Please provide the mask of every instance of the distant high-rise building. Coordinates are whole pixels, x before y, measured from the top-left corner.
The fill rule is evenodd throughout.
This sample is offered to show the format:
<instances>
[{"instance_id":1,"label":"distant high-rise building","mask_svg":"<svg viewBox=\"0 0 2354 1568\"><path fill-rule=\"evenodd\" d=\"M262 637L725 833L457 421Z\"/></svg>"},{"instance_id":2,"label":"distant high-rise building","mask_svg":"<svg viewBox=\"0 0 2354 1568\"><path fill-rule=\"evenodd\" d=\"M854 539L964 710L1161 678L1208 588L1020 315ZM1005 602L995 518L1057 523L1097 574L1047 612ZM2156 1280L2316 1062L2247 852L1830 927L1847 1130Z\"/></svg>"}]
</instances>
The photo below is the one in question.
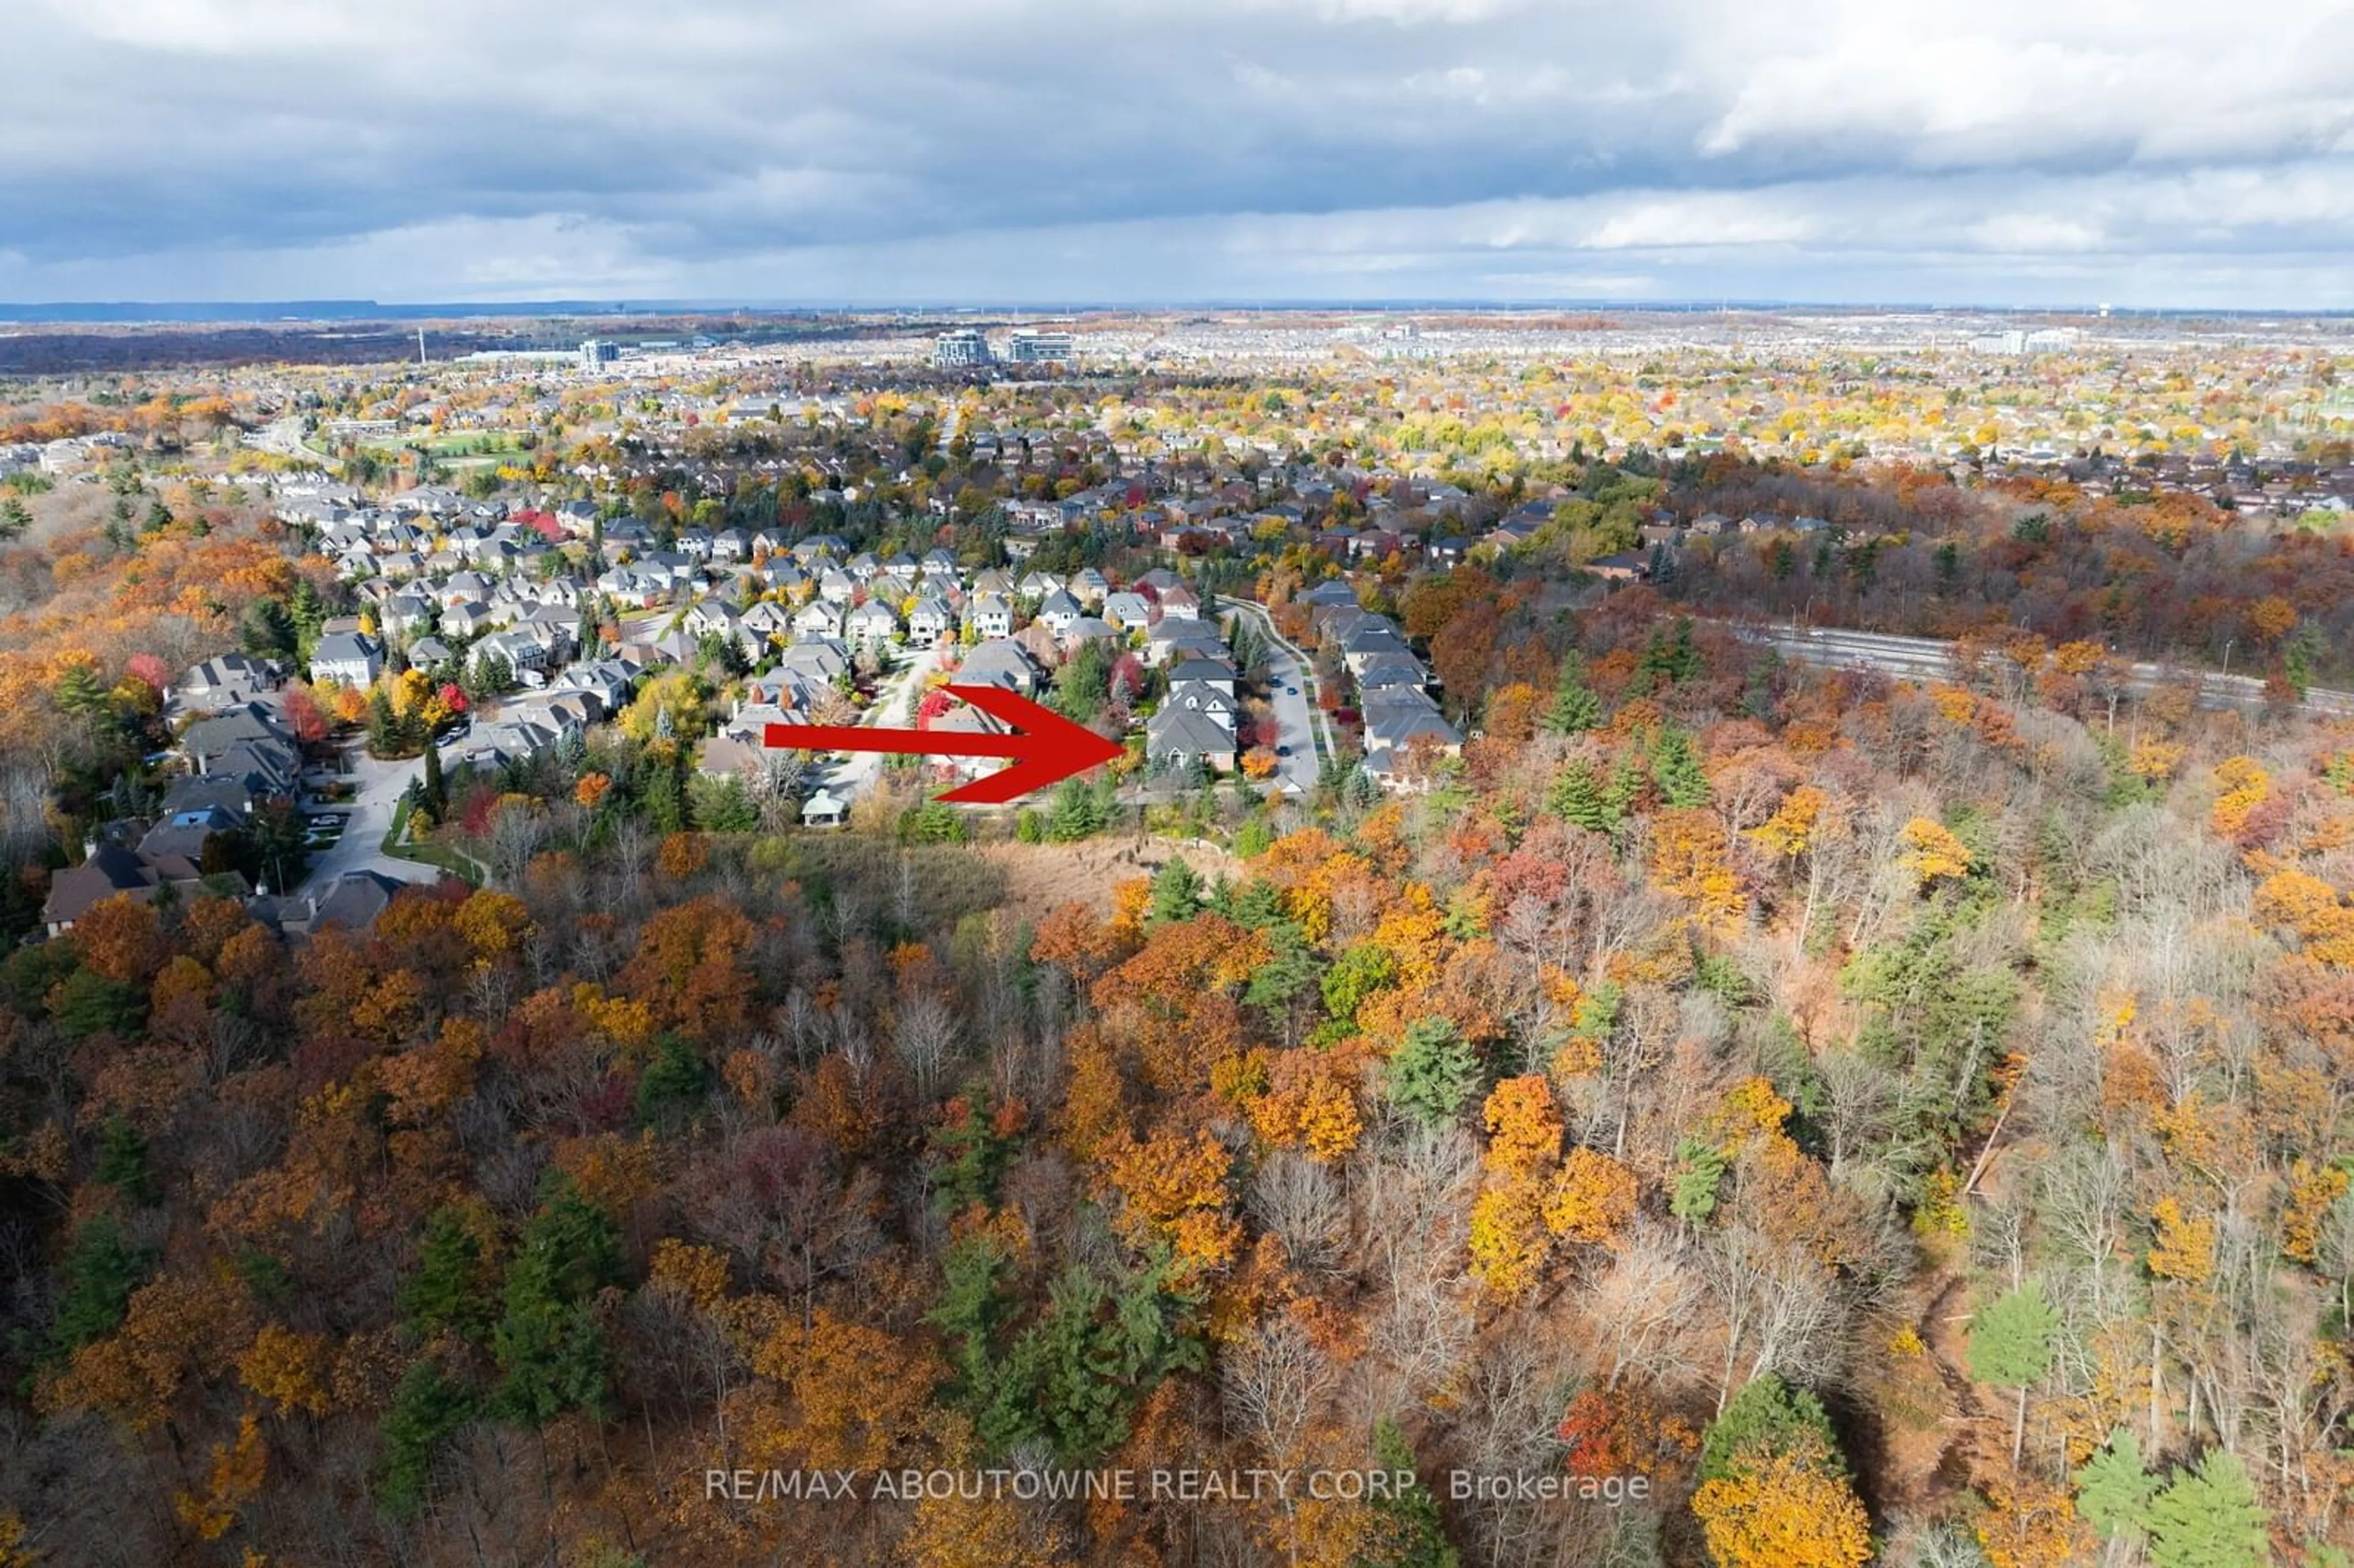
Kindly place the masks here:
<instances>
[{"instance_id":1,"label":"distant high-rise building","mask_svg":"<svg viewBox=\"0 0 2354 1568\"><path fill-rule=\"evenodd\" d=\"M1021 364L1073 363L1077 359L1074 337L1067 332L1020 329L1012 334L1005 356L1010 363Z\"/></svg>"},{"instance_id":2,"label":"distant high-rise building","mask_svg":"<svg viewBox=\"0 0 2354 1568\"><path fill-rule=\"evenodd\" d=\"M582 341L578 350L580 368L593 374L605 366L617 362L620 353L618 344L595 339Z\"/></svg>"},{"instance_id":3,"label":"distant high-rise building","mask_svg":"<svg viewBox=\"0 0 2354 1568\"><path fill-rule=\"evenodd\" d=\"M988 366L991 362L991 354L986 339L980 331L973 329L960 329L938 334L933 350L933 366L940 369L957 369Z\"/></svg>"}]
</instances>

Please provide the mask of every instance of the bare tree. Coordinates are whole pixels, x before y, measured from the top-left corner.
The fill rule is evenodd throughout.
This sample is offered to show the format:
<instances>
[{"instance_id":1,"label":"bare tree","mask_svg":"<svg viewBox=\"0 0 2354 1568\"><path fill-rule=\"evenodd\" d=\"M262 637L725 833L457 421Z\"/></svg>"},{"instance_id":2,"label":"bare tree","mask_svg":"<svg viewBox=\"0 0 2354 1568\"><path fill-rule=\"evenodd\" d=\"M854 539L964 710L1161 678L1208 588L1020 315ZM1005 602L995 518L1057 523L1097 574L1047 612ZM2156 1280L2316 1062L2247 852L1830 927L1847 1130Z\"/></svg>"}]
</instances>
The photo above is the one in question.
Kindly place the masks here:
<instances>
[{"instance_id":1,"label":"bare tree","mask_svg":"<svg viewBox=\"0 0 2354 1568\"><path fill-rule=\"evenodd\" d=\"M1718 1412L1736 1388L1769 1372L1804 1374L1805 1381L1819 1382L1825 1371L1838 1365L1842 1315L1829 1276L1811 1256L1774 1242L1749 1225L1737 1224L1710 1234L1699 1248L1700 1275L1718 1312L1723 1339Z\"/></svg>"},{"instance_id":2,"label":"bare tree","mask_svg":"<svg viewBox=\"0 0 2354 1568\"><path fill-rule=\"evenodd\" d=\"M1305 1276L1327 1276L1339 1274L1346 1228L1346 1211L1338 1184L1329 1169L1297 1150L1278 1150L1260 1165L1253 1176L1246 1202L1253 1220L1281 1242L1289 1266Z\"/></svg>"},{"instance_id":3,"label":"bare tree","mask_svg":"<svg viewBox=\"0 0 2354 1568\"><path fill-rule=\"evenodd\" d=\"M908 1073L920 1100L930 1101L954 1053L960 1032L958 1018L946 1002L928 991L919 991L897 1003L894 1022L894 1044L900 1064Z\"/></svg>"},{"instance_id":4,"label":"bare tree","mask_svg":"<svg viewBox=\"0 0 2354 1568\"><path fill-rule=\"evenodd\" d=\"M522 871L547 837L549 825L545 813L535 808L512 803L493 814L486 849L493 875L502 884L512 887L519 880Z\"/></svg>"},{"instance_id":5,"label":"bare tree","mask_svg":"<svg viewBox=\"0 0 2354 1568\"><path fill-rule=\"evenodd\" d=\"M1301 1438L1333 1381L1330 1362L1294 1319L1279 1314L1255 1327L1248 1336L1222 1357L1222 1381L1230 1425L1257 1443L1267 1457L1282 1466L1299 1456Z\"/></svg>"},{"instance_id":6,"label":"bare tree","mask_svg":"<svg viewBox=\"0 0 2354 1568\"><path fill-rule=\"evenodd\" d=\"M1594 1277L1585 1288L1582 1307L1596 1336L1596 1362L1605 1386L1614 1387L1630 1372L1655 1379L1667 1379L1688 1369L1684 1346L1702 1291L1671 1234L1649 1225L1628 1236L1606 1270Z\"/></svg>"}]
</instances>

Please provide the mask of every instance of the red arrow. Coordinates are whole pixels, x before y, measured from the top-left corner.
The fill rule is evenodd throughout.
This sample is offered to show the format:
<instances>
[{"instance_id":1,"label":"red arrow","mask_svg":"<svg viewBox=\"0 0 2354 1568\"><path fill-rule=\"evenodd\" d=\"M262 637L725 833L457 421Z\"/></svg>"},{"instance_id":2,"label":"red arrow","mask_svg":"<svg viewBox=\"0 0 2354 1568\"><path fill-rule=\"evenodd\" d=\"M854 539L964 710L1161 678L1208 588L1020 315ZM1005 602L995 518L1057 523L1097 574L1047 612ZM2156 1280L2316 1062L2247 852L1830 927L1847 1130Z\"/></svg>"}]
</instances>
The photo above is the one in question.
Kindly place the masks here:
<instances>
[{"instance_id":1,"label":"red arrow","mask_svg":"<svg viewBox=\"0 0 2354 1568\"><path fill-rule=\"evenodd\" d=\"M938 797L946 802L1001 804L1120 756L1125 748L1013 692L991 685L949 685L945 691L1007 725L1019 727L1020 733L1003 734L885 729L852 726L768 725L765 744L773 748L1014 758L1014 764Z\"/></svg>"}]
</instances>

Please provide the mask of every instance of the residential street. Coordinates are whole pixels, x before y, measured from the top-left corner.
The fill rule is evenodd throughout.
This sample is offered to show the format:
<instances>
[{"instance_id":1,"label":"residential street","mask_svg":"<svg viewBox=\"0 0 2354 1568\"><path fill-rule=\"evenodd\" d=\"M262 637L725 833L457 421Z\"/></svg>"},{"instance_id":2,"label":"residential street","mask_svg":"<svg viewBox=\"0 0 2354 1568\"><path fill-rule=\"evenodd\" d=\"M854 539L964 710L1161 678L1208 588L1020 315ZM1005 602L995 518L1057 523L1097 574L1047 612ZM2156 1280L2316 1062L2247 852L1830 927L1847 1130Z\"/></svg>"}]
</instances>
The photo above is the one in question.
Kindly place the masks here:
<instances>
[{"instance_id":1,"label":"residential street","mask_svg":"<svg viewBox=\"0 0 2354 1568\"><path fill-rule=\"evenodd\" d=\"M1290 754L1278 758L1278 778L1288 793L1301 797L1313 792L1320 774L1323 757L1332 749L1325 716L1313 704L1314 682L1312 662L1301 651L1280 636L1266 609L1254 601L1221 597L1216 602L1225 609L1238 611L1253 620L1269 641L1268 669L1272 705L1278 726L1279 742Z\"/></svg>"},{"instance_id":2,"label":"residential street","mask_svg":"<svg viewBox=\"0 0 2354 1568\"><path fill-rule=\"evenodd\" d=\"M937 645L917 651L902 670L889 675L860 723L872 727L912 727L917 697L928 675L938 667L939 651ZM871 789L879 777L885 755L878 752L856 752L821 769L819 775L832 790L848 802Z\"/></svg>"},{"instance_id":3,"label":"residential street","mask_svg":"<svg viewBox=\"0 0 2354 1568\"><path fill-rule=\"evenodd\" d=\"M332 847L314 857L310 873L296 892L305 895L321 893L337 875L353 871L373 871L407 883L429 883L438 879L441 873L432 865L391 857L381 853L382 841L391 826L398 803L411 779L422 775L422 758L386 763L361 752L356 755L355 776L359 781L357 797L341 807L350 814L342 835ZM445 766L455 768L448 749L444 748Z\"/></svg>"}]
</instances>

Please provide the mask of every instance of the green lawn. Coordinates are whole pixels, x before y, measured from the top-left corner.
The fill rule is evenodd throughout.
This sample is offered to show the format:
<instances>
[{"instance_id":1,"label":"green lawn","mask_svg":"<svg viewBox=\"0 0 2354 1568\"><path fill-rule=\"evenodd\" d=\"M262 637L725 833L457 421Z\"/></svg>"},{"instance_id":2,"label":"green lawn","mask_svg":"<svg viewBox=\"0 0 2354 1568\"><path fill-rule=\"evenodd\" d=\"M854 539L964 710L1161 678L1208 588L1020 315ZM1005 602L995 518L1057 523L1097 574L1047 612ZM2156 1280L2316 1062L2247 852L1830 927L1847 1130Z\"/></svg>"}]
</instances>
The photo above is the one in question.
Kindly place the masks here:
<instances>
[{"instance_id":1,"label":"green lawn","mask_svg":"<svg viewBox=\"0 0 2354 1568\"><path fill-rule=\"evenodd\" d=\"M370 449L393 456L408 450L419 450L439 458L493 457L518 454L524 450L518 433L503 431L447 431L440 433L377 439L362 443Z\"/></svg>"},{"instance_id":2,"label":"green lawn","mask_svg":"<svg viewBox=\"0 0 2354 1568\"><path fill-rule=\"evenodd\" d=\"M408 824L408 808L405 801L397 809L394 820L380 846L385 855L415 863L433 865L478 887L486 880L486 869L452 847L435 843L401 842Z\"/></svg>"}]
</instances>

